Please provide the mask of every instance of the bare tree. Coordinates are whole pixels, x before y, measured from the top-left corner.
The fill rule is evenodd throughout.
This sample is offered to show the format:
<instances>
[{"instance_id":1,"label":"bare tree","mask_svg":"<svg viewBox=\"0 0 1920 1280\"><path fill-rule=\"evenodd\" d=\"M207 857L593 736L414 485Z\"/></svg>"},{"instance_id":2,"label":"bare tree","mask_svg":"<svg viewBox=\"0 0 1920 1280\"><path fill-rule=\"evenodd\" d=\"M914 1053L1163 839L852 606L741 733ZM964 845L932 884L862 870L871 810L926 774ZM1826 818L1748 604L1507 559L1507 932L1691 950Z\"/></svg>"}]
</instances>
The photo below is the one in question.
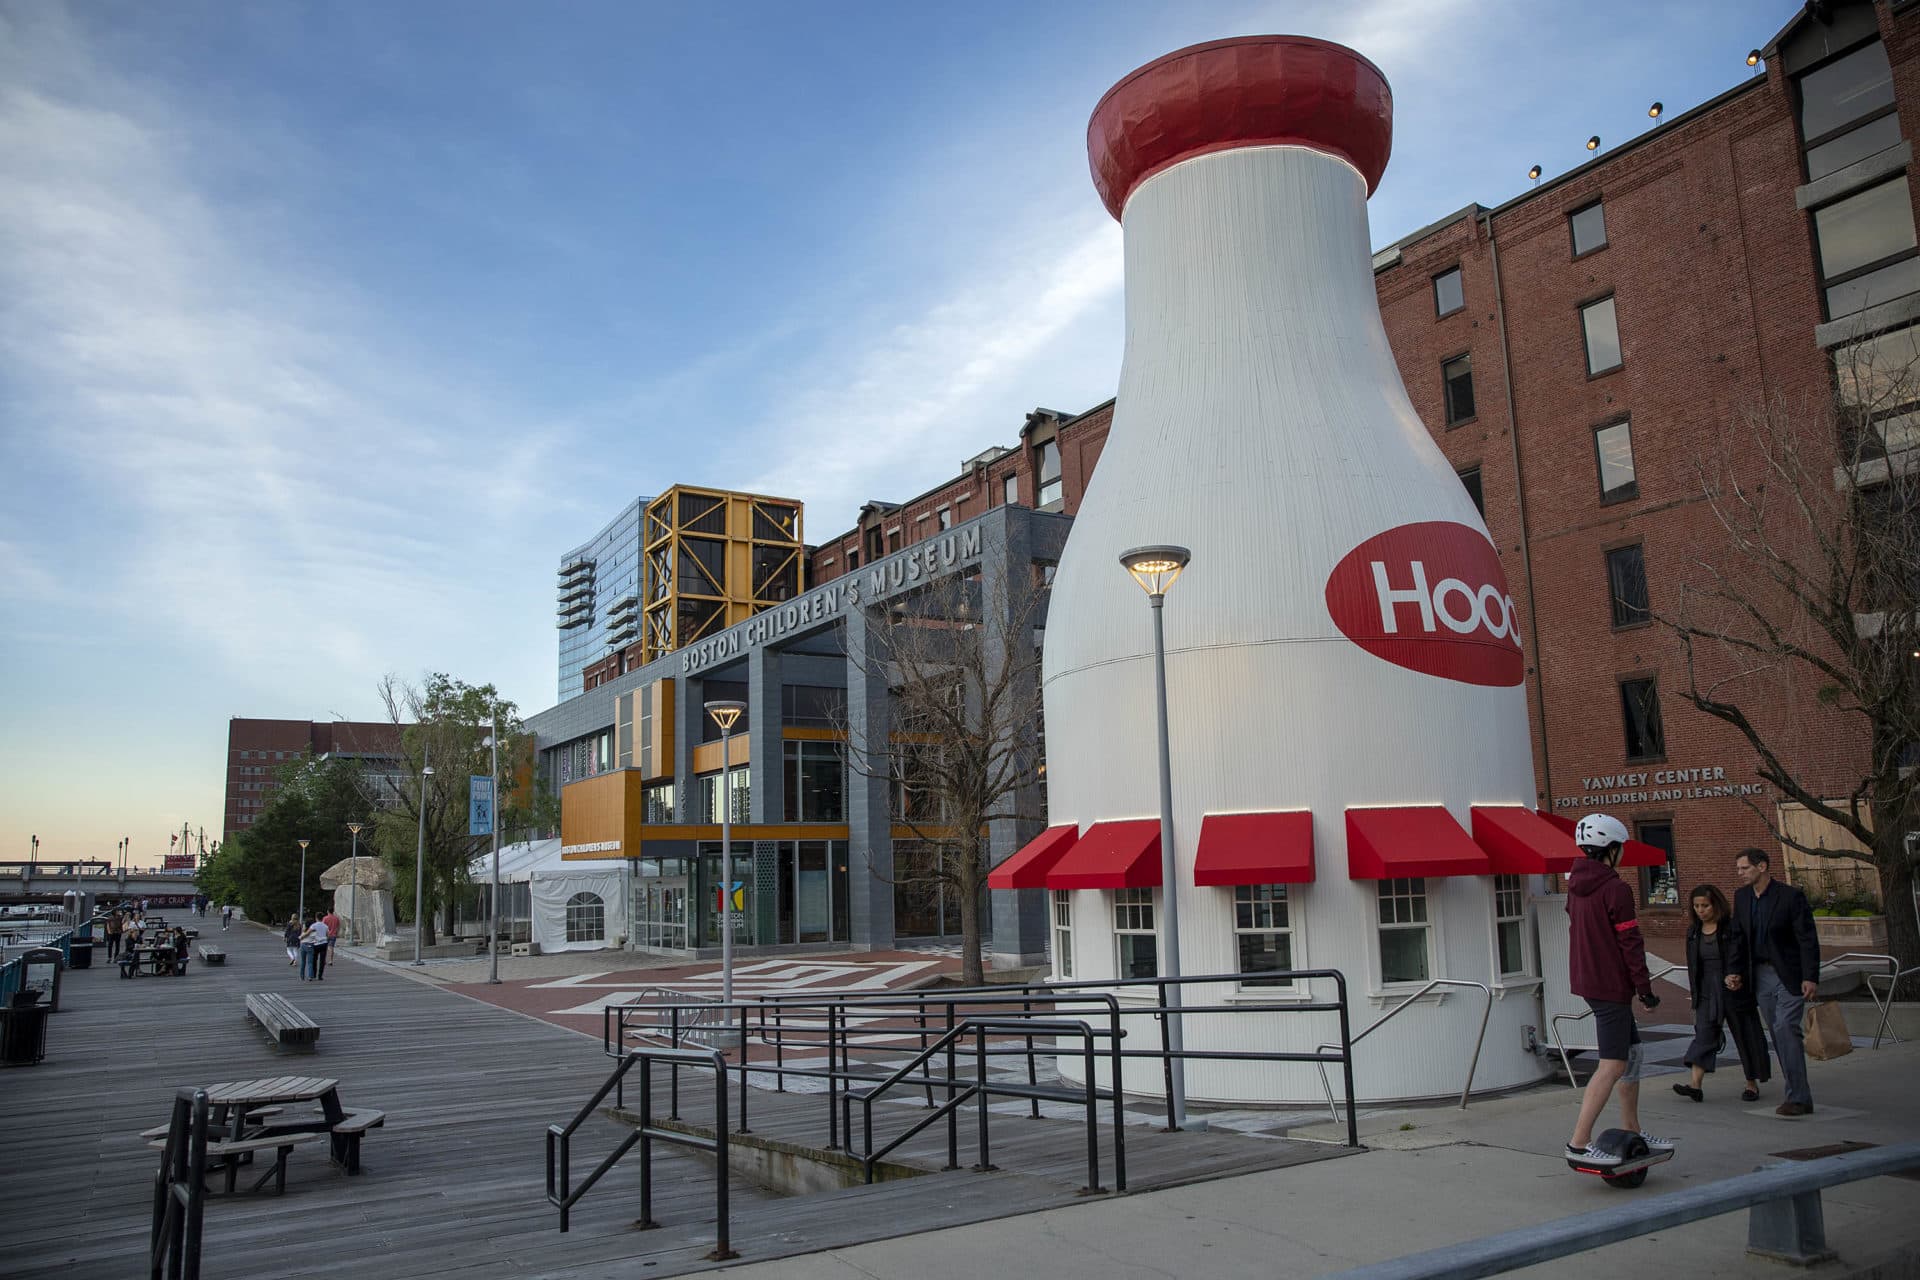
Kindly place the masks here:
<instances>
[{"instance_id":1,"label":"bare tree","mask_svg":"<svg viewBox=\"0 0 1920 1280\"><path fill-rule=\"evenodd\" d=\"M1036 784L1041 763L1040 627L1048 589L1039 581L967 578L955 575L883 605L870 615L870 653L850 656L852 670L888 685L890 713L884 731L842 714L848 767L862 776L887 781L892 795L892 821L912 833L923 855L903 870L899 851L890 881L897 886L917 881L936 886L957 896L962 937L963 982L975 986L983 980L981 907L991 862L988 822L1044 818L1021 808L1022 792Z\"/></svg>"},{"instance_id":2,"label":"bare tree","mask_svg":"<svg viewBox=\"0 0 1920 1280\"><path fill-rule=\"evenodd\" d=\"M1837 399L1796 405L1776 397L1739 421L1698 469L1700 491L1717 519L1717 538L1696 552L1694 578L1681 588L1675 610L1653 615L1679 639L1688 680L1681 694L1693 707L1736 728L1756 754L1759 778L1857 842L1857 847L1827 848L1784 830L1778 814L1748 800L1783 843L1815 858L1868 864L1877 873L1892 951L1904 969L1920 963L1920 928L1913 897L1915 863L1910 840L1920 821L1920 547L1920 352L1906 333L1854 344L1837 356ZM1811 717L1793 711L1810 688L1822 710Z\"/></svg>"}]
</instances>

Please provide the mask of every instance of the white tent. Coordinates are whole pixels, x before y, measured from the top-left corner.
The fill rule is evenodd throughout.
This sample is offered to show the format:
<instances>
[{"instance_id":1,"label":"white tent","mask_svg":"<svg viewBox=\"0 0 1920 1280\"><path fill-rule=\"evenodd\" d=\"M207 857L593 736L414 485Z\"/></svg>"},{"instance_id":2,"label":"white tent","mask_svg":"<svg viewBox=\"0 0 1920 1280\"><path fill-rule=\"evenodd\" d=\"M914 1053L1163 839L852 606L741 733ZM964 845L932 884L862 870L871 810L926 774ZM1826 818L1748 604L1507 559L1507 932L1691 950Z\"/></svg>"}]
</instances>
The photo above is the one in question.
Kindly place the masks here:
<instances>
[{"instance_id":1,"label":"white tent","mask_svg":"<svg viewBox=\"0 0 1920 1280\"><path fill-rule=\"evenodd\" d=\"M530 893L532 938L542 952L604 949L626 934L627 909L623 869L617 861L569 862L562 859L559 838L503 846L500 851L500 880L503 885L526 883ZM493 883L491 852L474 860L469 870L474 884Z\"/></svg>"}]
</instances>

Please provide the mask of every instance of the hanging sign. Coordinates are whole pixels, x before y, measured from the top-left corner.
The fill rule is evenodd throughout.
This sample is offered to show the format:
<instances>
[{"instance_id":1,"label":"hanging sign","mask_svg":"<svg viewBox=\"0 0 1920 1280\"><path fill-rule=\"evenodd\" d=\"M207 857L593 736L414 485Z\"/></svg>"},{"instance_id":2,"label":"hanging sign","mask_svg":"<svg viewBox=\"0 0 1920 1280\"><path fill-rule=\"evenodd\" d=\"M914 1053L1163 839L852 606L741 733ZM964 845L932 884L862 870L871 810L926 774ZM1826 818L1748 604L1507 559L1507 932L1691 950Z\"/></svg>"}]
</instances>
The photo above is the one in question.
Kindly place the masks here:
<instances>
[{"instance_id":1,"label":"hanging sign","mask_svg":"<svg viewBox=\"0 0 1920 1280\"><path fill-rule=\"evenodd\" d=\"M470 836L489 835L493 832L494 812L493 796L494 780L488 776L470 776Z\"/></svg>"}]
</instances>

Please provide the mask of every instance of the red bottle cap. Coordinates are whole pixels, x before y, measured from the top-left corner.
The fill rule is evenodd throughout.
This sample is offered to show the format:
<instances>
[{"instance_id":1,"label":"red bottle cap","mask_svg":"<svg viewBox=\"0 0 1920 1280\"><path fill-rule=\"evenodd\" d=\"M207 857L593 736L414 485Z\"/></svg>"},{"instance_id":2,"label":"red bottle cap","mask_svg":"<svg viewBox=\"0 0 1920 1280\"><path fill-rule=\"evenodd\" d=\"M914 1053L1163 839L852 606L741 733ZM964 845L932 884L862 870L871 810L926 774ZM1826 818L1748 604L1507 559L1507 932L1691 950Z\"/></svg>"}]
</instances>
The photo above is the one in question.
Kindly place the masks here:
<instances>
[{"instance_id":1,"label":"red bottle cap","mask_svg":"<svg viewBox=\"0 0 1920 1280\"><path fill-rule=\"evenodd\" d=\"M1305 36L1267 35L1220 40L1179 49L1137 69L1110 89L1093 111L1088 130L1088 152L1094 183L1108 211L1119 219L1127 199L1143 180L1182 160L1215 151L1261 145L1298 145L1321 151L1352 163L1364 177L1371 196L1390 155L1392 116L1391 90L1379 68L1350 48Z\"/></svg>"}]
</instances>

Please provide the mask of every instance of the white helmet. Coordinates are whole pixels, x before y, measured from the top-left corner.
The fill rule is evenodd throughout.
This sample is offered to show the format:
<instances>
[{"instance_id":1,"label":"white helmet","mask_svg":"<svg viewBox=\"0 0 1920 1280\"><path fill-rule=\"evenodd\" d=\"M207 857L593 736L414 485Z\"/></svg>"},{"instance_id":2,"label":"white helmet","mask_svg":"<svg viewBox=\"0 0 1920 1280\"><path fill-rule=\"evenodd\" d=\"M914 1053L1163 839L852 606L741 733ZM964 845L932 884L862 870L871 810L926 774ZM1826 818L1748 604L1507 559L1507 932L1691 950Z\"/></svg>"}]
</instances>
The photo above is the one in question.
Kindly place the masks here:
<instances>
[{"instance_id":1,"label":"white helmet","mask_svg":"<svg viewBox=\"0 0 1920 1280\"><path fill-rule=\"evenodd\" d=\"M1591 853L1603 852L1613 846L1622 845L1630 839L1627 829L1617 818L1601 813L1594 813L1583 818L1575 827L1574 842L1580 848Z\"/></svg>"}]
</instances>

